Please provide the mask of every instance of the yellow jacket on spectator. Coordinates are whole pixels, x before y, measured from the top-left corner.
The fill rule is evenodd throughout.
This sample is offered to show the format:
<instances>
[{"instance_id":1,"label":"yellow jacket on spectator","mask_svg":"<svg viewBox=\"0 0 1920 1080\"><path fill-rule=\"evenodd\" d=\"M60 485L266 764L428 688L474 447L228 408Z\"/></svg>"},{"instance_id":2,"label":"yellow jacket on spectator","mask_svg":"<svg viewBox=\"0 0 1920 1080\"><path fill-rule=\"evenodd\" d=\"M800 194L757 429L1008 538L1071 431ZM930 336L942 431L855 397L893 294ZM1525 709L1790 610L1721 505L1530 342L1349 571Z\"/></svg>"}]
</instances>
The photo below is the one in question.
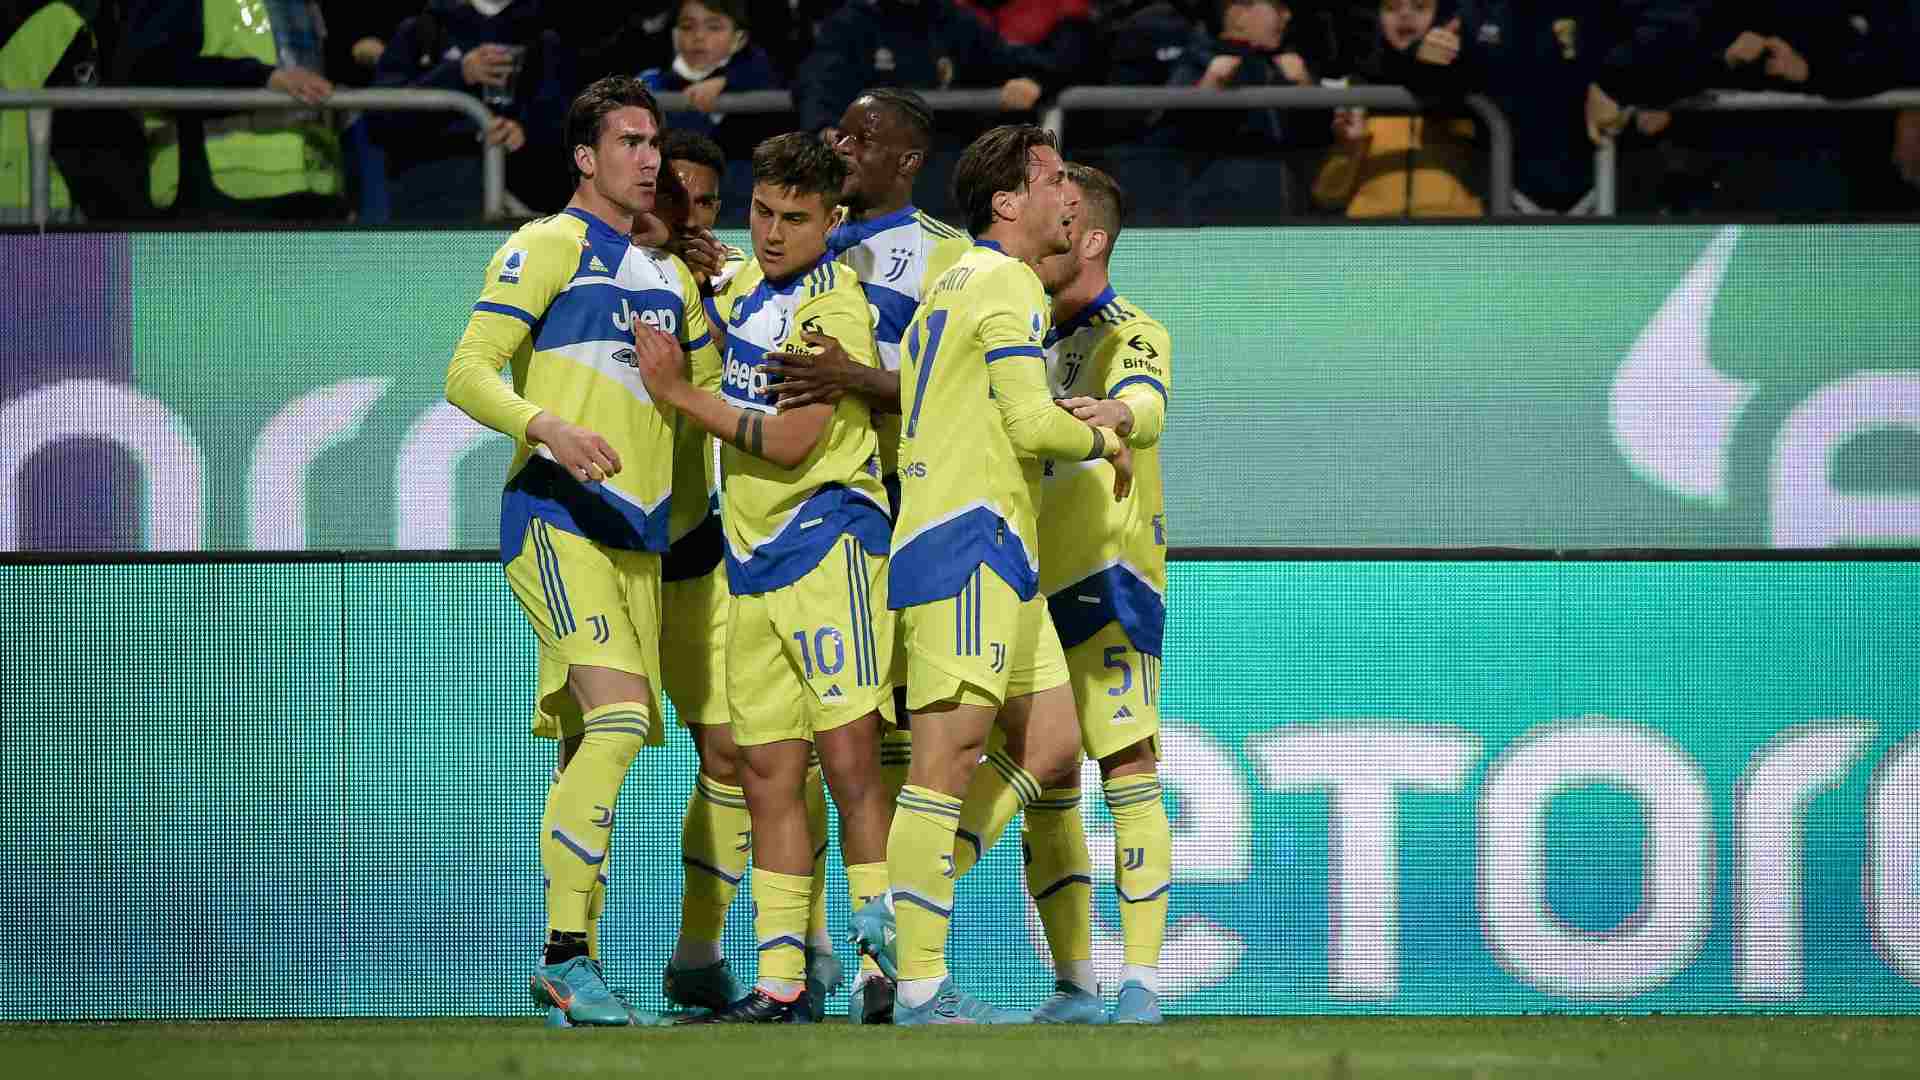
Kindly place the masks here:
<instances>
[{"instance_id":1,"label":"yellow jacket on spectator","mask_svg":"<svg viewBox=\"0 0 1920 1080\"><path fill-rule=\"evenodd\" d=\"M266 111L208 115L205 121L207 163L214 187L223 195L236 200L260 200L298 194L335 195L343 189L338 139L322 117L295 111ZM270 68L281 66L267 6L262 0L203 0L202 58L252 59ZM152 197L156 205L172 205L179 188L179 146L176 127L168 117L150 123Z\"/></svg>"},{"instance_id":2,"label":"yellow jacket on spectator","mask_svg":"<svg viewBox=\"0 0 1920 1080\"><path fill-rule=\"evenodd\" d=\"M1313 199L1327 209L1345 206L1348 218L1367 218L1397 216L1476 217L1484 214L1483 204L1467 183L1475 158L1473 121L1469 117L1371 116L1366 121L1366 139L1351 143L1337 143L1315 181Z\"/></svg>"},{"instance_id":3,"label":"yellow jacket on spectator","mask_svg":"<svg viewBox=\"0 0 1920 1080\"><path fill-rule=\"evenodd\" d=\"M43 88L76 38L92 34L84 18L66 3L50 3L27 17L0 45L0 88L11 90L34 90ZM0 208L24 208L30 204L30 162L27 132L27 112L23 110L0 111ZM56 210L67 208L71 201L65 180L51 164L51 207Z\"/></svg>"}]
</instances>

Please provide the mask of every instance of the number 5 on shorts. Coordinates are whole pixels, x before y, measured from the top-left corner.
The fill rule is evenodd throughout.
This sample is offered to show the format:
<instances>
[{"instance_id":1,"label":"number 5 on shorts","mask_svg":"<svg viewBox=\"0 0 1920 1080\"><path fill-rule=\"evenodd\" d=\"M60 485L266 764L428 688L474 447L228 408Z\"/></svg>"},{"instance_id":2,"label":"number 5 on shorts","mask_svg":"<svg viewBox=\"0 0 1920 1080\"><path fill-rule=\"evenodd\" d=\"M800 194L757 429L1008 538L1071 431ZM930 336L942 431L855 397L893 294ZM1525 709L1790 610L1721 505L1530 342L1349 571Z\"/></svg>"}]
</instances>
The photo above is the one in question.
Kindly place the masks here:
<instances>
[{"instance_id":1,"label":"number 5 on shorts","mask_svg":"<svg viewBox=\"0 0 1920 1080\"><path fill-rule=\"evenodd\" d=\"M1133 682L1132 669L1125 658L1126 646L1111 646L1104 650L1104 666L1111 670L1116 668L1120 671L1121 685L1117 688L1108 689L1109 696L1123 696L1131 690Z\"/></svg>"}]
</instances>

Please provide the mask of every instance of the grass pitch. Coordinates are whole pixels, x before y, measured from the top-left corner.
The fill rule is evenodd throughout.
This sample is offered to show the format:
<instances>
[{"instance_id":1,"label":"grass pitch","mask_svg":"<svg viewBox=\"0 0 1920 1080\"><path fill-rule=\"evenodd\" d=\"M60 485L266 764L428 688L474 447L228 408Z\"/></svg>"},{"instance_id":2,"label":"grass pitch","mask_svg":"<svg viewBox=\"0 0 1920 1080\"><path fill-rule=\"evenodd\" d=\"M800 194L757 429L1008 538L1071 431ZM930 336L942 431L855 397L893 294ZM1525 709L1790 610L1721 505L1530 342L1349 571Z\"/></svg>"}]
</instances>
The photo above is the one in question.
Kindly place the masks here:
<instances>
[{"instance_id":1,"label":"grass pitch","mask_svg":"<svg viewBox=\"0 0 1920 1080\"><path fill-rule=\"evenodd\" d=\"M1159 1029L1031 1027L920 1029L854 1028L838 1023L808 1027L546 1030L535 1020L313 1021L0 1025L0 1058L9 1077L413 1077L670 1075L683 1080L718 1080L737 1075L1037 1078L1190 1074L1328 1078L1389 1077L1597 1077L1920 1076L1920 1018L1756 1017L1449 1017L1318 1017L1179 1019Z\"/></svg>"}]
</instances>

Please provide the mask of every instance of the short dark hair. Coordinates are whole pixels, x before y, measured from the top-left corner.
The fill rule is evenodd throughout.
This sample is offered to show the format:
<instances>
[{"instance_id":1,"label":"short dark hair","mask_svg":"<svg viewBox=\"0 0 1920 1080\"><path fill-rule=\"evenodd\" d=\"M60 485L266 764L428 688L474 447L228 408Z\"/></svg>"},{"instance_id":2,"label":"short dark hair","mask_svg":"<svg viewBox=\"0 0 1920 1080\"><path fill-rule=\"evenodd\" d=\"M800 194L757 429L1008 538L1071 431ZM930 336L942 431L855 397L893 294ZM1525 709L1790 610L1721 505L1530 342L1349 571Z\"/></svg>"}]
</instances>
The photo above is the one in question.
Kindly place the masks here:
<instances>
[{"instance_id":1,"label":"short dark hair","mask_svg":"<svg viewBox=\"0 0 1920 1080\"><path fill-rule=\"evenodd\" d=\"M737 29L744 32L750 31L749 16L749 5L746 0L693 0L714 13L724 16L734 23ZM675 16L676 22L685 5L684 1L676 7Z\"/></svg>"},{"instance_id":2,"label":"short dark hair","mask_svg":"<svg viewBox=\"0 0 1920 1080\"><path fill-rule=\"evenodd\" d=\"M855 99L868 98L891 109L904 123L908 130L909 144L912 149L924 151L931 146L934 123L932 110L921 96L909 90L892 87L866 89Z\"/></svg>"},{"instance_id":3,"label":"short dark hair","mask_svg":"<svg viewBox=\"0 0 1920 1080\"><path fill-rule=\"evenodd\" d=\"M1058 149L1053 133L1035 125L1020 124L996 126L966 146L956 165L953 182L954 201L966 216L968 232L977 236L985 232L994 222L993 197L998 193L1019 190L1026 182L1029 155L1033 149L1043 146Z\"/></svg>"},{"instance_id":4,"label":"short dark hair","mask_svg":"<svg viewBox=\"0 0 1920 1080\"><path fill-rule=\"evenodd\" d=\"M570 171L576 184L583 178L574 156L574 149L583 145L595 149L604 129L605 118L612 112L624 107L641 107L652 115L657 130L665 131L663 115L651 91L637 78L616 75L601 78L588 86L575 97L568 108L564 130L566 151Z\"/></svg>"},{"instance_id":5,"label":"short dark hair","mask_svg":"<svg viewBox=\"0 0 1920 1080\"><path fill-rule=\"evenodd\" d=\"M709 168L719 175L724 175L726 168L725 154L721 147L711 138L701 133L685 129L671 129L661 138L661 155L663 161L686 161Z\"/></svg>"},{"instance_id":6,"label":"short dark hair","mask_svg":"<svg viewBox=\"0 0 1920 1080\"><path fill-rule=\"evenodd\" d=\"M839 197L848 174L848 167L844 160L813 135L795 132L769 138L756 146L752 156L752 173L755 184L767 183L801 195L822 194L832 205Z\"/></svg>"},{"instance_id":7,"label":"short dark hair","mask_svg":"<svg viewBox=\"0 0 1920 1080\"><path fill-rule=\"evenodd\" d=\"M1081 164L1068 164L1067 178L1080 188L1083 196L1082 213L1093 212L1088 224L1108 233L1107 253L1111 253L1120 233L1129 209L1125 191L1114 178L1099 169Z\"/></svg>"}]
</instances>

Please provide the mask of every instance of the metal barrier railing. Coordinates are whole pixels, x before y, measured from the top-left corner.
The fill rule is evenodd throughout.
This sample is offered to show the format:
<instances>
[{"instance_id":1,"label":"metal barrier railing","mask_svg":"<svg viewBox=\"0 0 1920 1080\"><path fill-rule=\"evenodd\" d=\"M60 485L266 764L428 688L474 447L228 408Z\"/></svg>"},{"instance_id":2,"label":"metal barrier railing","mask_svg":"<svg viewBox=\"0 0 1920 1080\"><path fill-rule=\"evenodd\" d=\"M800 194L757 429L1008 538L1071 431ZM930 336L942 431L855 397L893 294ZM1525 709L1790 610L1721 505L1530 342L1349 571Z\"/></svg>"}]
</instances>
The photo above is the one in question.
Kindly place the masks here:
<instances>
[{"instance_id":1,"label":"metal barrier railing","mask_svg":"<svg viewBox=\"0 0 1920 1080\"><path fill-rule=\"evenodd\" d=\"M1350 107L1417 112L1423 110L1421 100L1403 88L1390 86L1332 87L1269 87L1214 90L1191 87L1074 87L1063 90L1042 121L1064 141L1066 114L1071 111L1241 110L1259 108L1312 110ZM1462 101L1486 126L1489 143L1489 212L1500 213L1512 204L1513 146L1511 126L1503 112L1484 95L1472 94Z\"/></svg>"},{"instance_id":2,"label":"metal barrier railing","mask_svg":"<svg viewBox=\"0 0 1920 1080\"><path fill-rule=\"evenodd\" d=\"M394 89L339 91L318 105L309 105L273 91L145 88L86 88L0 92L0 109L28 110L33 223L45 226L51 203L50 160L51 110L65 108L229 111L318 108L365 111L452 111L469 115L483 130L493 115L472 95L446 90ZM1381 86L1206 89L1183 87L1106 87L1067 87L1045 108L1041 121L1064 142L1068 114L1074 111L1244 110L1254 108L1301 110L1349 107L1420 112L1422 101L1402 88ZM1483 95L1470 95L1463 101L1486 125L1490 148L1489 203L1494 208L1510 207L1513 153L1511 126L1502 112ZM492 221L505 215L505 155L500 146L483 148L483 214ZM922 95L935 110L994 112L1002 109L999 89L927 91ZM786 90L721 94L715 111L747 114L791 111L794 102ZM684 94L660 94L658 103L668 112L692 109Z\"/></svg>"},{"instance_id":3,"label":"metal barrier railing","mask_svg":"<svg viewBox=\"0 0 1920 1080\"><path fill-rule=\"evenodd\" d=\"M1264 108L1300 110L1358 107L1386 110L1421 111L1422 101L1403 88L1386 86L1336 87L1266 87L1217 90L1189 87L1111 86L1080 86L1063 89L1042 111L1041 123L1066 145L1067 116L1073 111L1213 111ZM1485 96L1468 95L1463 102L1486 124L1490 149L1489 191L1491 207L1511 206L1513 148L1511 127L1503 112ZM921 96L936 110L996 112L1002 109L999 89L922 91ZM763 113L791 110L792 96L783 90L720 95L716 112ZM684 94L663 94L657 99L667 112L692 109Z\"/></svg>"},{"instance_id":4,"label":"metal barrier railing","mask_svg":"<svg viewBox=\"0 0 1920 1080\"><path fill-rule=\"evenodd\" d=\"M267 110L404 111L458 112L472 118L483 132L494 116L476 97L455 91L406 88L338 91L322 102L309 104L272 90L250 90L110 87L25 90L0 90L0 110L23 109L27 111L30 158L30 206L32 223L44 227L51 213L51 112L56 109L113 109L214 111L223 112ZM505 217L505 149L497 145L483 148L482 213L489 221Z\"/></svg>"},{"instance_id":5,"label":"metal barrier railing","mask_svg":"<svg viewBox=\"0 0 1920 1080\"><path fill-rule=\"evenodd\" d=\"M1753 112L1824 111L1889 111L1920 108L1920 89L1898 89L1859 99L1830 99L1798 93L1713 91L1662 107L1659 111ZM1617 145L1610 138L1596 147L1593 215L1614 216L1617 211Z\"/></svg>"}]
</instances>

